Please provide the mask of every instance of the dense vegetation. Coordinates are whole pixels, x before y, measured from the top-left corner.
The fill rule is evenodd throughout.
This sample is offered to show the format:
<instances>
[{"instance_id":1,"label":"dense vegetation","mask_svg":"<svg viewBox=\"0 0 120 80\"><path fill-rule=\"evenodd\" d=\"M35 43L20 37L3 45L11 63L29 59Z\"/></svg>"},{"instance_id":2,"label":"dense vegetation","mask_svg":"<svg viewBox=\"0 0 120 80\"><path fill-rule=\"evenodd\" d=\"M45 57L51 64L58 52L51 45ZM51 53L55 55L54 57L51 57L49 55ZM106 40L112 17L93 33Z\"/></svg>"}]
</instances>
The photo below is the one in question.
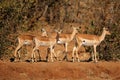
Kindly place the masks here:
<instances>
[{"instance_id":1,"label":"dense vegetation","mask_svg":"<svg viewBox=\"0 0 120 80\"><path fill-rule=\"evenodd\" d=\"M14 50L15 47L14 46L16 36L20 33L23 32L33 31L42 27L47 24L48 25L57 25L59 29L60 28L63 29L65 28L65 24L73 23L74 24L79 24L83 29L79 32L81 33L85 33L96 34L100 35L103 27L109 27L110 33L111 31L111 36L106 37L106 38L97 49L100 54L100 59L109 60L116 60L120 59L120 13L120 0L75 0L0 0L0 57L2 57L4 55L12 54Z\"/></svg>"}]
</instances>

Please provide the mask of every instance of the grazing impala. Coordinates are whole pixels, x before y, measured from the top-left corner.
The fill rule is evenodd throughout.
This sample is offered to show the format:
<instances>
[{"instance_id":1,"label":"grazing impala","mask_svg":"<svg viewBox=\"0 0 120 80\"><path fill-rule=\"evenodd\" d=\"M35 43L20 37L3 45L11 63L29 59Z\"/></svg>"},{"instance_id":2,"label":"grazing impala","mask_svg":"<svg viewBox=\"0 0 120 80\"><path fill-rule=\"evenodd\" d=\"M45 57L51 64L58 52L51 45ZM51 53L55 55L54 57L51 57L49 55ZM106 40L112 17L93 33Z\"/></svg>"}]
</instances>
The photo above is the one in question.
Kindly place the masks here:
<instances>
[{"instance_id":1,"label":"grazing impala","mask_svg":"<svg viewBox=\"0 0 120 80\"><path fill-rule=\"evenodd\" d=\"M19 52L22 47L22 46L27 45L31 45L33 48L34 44L34 41L33 40L35 36L29 35L20 35L16 38L18 39L18 45L15 50L14 54L15 60L16 62L17 55L18 53L18 57L20 61L20 52ZM42 36L47 36L45 29L42 29Z\"/></svg>"},{"instance_id":2,"label":"grazing impala","mask_svg":"<svg viewBox=\"0 0 120 80\"><path fill-rule=\"evenodd\" d=\"M74 56L76 52L76 58L78 59L78 63L80 61L79 58L78 54L78 50L82 45L87 46L93 46L94 48L94 61L97 62L96 53L96 47L104 40L106 35L110 35L110 33L107 28L103 28L103 31L101 36L92 35L86 34L78 34L76 35L76 39L75 46L74 46L72 55L73 61L74 63Z\"/></svg>"},{"instance_id":3,"label":"grazing impala","mask_svg":"<svg viewBox=\"0 0 120 80\"><path fill-rule=\"evenodd\" d=\"M78 29L80 28L76 27L71 27L73 28L73 32L71 34L63 33L59 34L59 38L57 43L60 44L64 44L65 50L66 55L65 55L64 59L67 59L68 46L68 43L73 40L73 39L78 32Z\"/></svg>"}]
</instances>

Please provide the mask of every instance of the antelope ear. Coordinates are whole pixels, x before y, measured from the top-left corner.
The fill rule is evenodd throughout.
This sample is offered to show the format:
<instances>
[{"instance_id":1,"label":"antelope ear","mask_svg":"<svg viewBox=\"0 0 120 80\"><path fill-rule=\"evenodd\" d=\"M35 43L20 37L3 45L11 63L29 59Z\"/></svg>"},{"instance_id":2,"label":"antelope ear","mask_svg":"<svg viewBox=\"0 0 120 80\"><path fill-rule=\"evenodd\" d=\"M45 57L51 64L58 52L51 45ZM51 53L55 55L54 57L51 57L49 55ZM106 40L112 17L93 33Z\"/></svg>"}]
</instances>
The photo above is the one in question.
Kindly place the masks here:
<instances>
[{"instance_id":1,"label":"antelope ear","mask_svg":"<svg viewBox=\"0 0 120 80\"><path fill-rule=\"evenodd\" d=\"M44 32L46 30L43 28L42 27L41 32Z\"/></svg>"},{"instance_id":2,"label":"antelope ear","mask_svg":"<svg viewBox=\"0 0 120 80\"><path fill-rule=\"evenodd\" d=\"M106 29L107 30L111 29L110 28L109 25Z\"/></svg>"},{"instance_id":3,"label":"antelope ear","mask_svg":"<svg viewBox=\"0 0 120 80\"><path fill-rule=\"evenodd\" d=\"M61 28L59 31L60 35L63 31Z\"/></svg>"},{"instance_id":4,"label":"antelope ear","mask_svg":"<svg viewBox=\"0 0 120 80\"><path fill-rule=\"evenodd\" d=\"M105 28L104 26L103 30L107 29Z\"/></svg>"},{"instance_id":5,"label":"antelope ear","mask_svg":"<svg viewBox=\"0 0 120 80\"><path fill-rule=\"evenodd\" d=\"M75 28L78 30L82 28L79 26Z\"/></svg>"},{"instance_id":6,"label":"antelope ear","mask_svg":"<svg viewBox=\"0 0 120 80\"><path fill-rule=\"evenodd\" d=\"M53 31L58 32L60 32L56 29Z\"/></svg>"},{"instance_id":7,"label":"antelope ear","mask_svg":"<svg viewBox=\"0 0 120 80\"><path fill-rule=\"evenodd\" d=\"M72 26L73 29L78 29L78 27Z\"/></svg>"},{"instance_id":8,"label":"antelope ear","mask_svg":"<svg viewBox=\"0 0 120 80\"><path fill-rule=\"evenodd\" d=\"M81 26L77 27L80 29L81 29Z\"/></svg>"},{"instance_id":9,"label":"antelope ear","mask_svg":"<svg viewBox=\"0 0 120 80\"><path fill-rule=\"evenodd\" d=\"M72 27L73 29L73 25L70 25L70 29Z\"/></svg>"},{"instance_id":10,"label":"antelope ear","mask_svg":"<svg viewBox=\"0 0 120 80\"><path fill-rule=\"evenodd\" d=\"M63 30L60 29L60 30L55 29L54 31L57 33L61 34Z\"/></svg>"}]
</instances>

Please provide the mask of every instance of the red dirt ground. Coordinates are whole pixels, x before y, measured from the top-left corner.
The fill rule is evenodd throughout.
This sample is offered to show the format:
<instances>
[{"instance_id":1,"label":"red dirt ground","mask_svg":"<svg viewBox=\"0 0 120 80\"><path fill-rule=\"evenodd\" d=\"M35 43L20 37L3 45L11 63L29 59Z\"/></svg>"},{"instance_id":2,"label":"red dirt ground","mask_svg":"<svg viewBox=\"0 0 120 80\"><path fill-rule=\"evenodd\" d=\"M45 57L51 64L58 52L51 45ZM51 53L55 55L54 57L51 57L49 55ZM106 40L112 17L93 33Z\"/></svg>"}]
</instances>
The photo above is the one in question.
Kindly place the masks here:
<instances>
[{"instance_id":1,"label":"red dirt ground","mask_svg":"<svg viewBox=\"0 0 120 80\"><path fill-rule=\"evenodd\" d=\"M77 79L78 80L120 80L120 62L106 62L101 61L97 63L89 62L71 62L61 61L63 62L58 61L54 62L39 62L35 63L23 62L8 62L0 61L0 80L57 80L73 80Z\"/></svg>"}]
</instances>

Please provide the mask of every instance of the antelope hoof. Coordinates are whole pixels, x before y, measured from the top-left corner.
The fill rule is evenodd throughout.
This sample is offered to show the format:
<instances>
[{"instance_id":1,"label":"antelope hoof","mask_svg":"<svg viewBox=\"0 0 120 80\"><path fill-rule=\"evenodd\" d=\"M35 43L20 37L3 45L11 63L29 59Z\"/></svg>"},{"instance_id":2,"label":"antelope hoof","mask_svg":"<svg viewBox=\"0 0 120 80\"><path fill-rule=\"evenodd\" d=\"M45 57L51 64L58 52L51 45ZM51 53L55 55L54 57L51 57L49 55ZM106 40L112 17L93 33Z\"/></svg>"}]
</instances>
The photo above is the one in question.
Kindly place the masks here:
<instances>
[{"instance_id":1,"label":"antelope hoof","mask_svg":"<svg viewBox=\"0 0 120 80\"><path fill-rule=\"evenodd\" d=\"M95 63L98 63L98 61L95 61Z\"/></svg>"},{"instance_id":2,"label":"antelope hoof","mask_svg":"<svg viewBox=\"0 0 120 80\"><path fill-rule=\"evenodd\" d=\"M79 62L80 62L79 58L78 61Z\"/></svg>"},{"instance_id":3,"label":"antelope hoof","mask_svg":"<svg viewBox=\"0 0 120 80\"><path fill-rule=\"evenodd\" d=\"M73 62L75 62L74 58L72 61Z\"/></svg>"},{"instance_id":4,"label":"antelope hoof","mask_svg":"<svg viewBox=\"0 0 120 80\"><path fill-rule=\"evenodd\" d=\"M75 62L74 57L72 57L72 62Z\"/></svg>"},{"instance_id":5,"label":"antelope hoof","mask_svg":"<svg viewBox=\"0 0 120 80\"><path fill-rule=\"evenodd\" d=\"M98 61L96 60L93 62L98 63Z\"/></svg>"},{"instance_id":6,"label":"antelope hoof","mask_svg":"<svg viewBox=\"0 0 120 80\"><path fill-rule=\"evenodd\" d=\"M52 62L54 62L53 58L51 61Z\"/></svg>"},{"instance_id":7,"label":"antelope hoof","mask_svg":"<svg viewBox=\"0 0 120 80\"><path fill-rule=\"evenodd\" d=\"M31 62L34 63L34 61L35 60L31 59Z\"/></svg>"}]
</instances>

